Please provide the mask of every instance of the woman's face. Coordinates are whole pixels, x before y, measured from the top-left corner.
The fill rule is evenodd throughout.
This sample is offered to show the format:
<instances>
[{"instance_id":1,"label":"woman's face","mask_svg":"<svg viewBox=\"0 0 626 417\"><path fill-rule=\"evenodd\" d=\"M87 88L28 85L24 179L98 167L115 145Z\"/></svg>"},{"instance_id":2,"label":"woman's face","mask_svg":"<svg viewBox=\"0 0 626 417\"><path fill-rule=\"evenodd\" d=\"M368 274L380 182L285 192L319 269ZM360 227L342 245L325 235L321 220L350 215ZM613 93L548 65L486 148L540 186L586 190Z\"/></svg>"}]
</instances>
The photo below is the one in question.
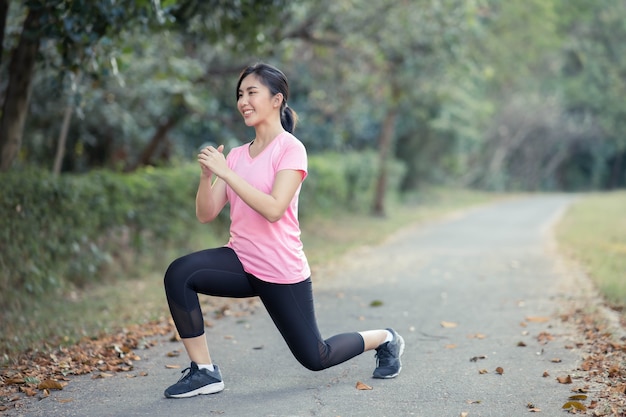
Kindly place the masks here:
<instances>
[{"instance_id":1,"label":"woman's face","mask_svg":"<svg viewBox=\"0 0 626 417\"><path fill-rule=\"evenodd\" d=\"M256 126L266 121L277 112L280 106L280 94L272 96L268 87L265 86L256 75L251 74L244 78L241 82L238 93L238 99L237 103L238 109L242 115L247 126Z\"/></svg>"}]
</instances>

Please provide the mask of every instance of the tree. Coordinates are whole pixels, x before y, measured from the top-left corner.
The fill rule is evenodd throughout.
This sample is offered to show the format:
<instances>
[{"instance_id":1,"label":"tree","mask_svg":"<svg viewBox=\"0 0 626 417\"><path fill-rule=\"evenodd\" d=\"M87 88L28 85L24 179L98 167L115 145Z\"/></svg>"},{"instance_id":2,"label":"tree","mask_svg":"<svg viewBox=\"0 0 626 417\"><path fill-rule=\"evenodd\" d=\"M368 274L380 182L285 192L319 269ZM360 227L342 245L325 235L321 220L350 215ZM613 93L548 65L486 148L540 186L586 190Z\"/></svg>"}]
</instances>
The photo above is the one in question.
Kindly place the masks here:
<instances>
[{"instance_id":1,"label":"tree","mask_svg":"<svg viewBox=\"0 0 626 417\"><path fill-rule=\"evenodd\" d=\"M152 11L152 4L148 0L119 2L113 5L108 1L68 0L26 0L22 11L26 15L18 44L12 52L8 72L8 82L4 97L4 103L0 123L0 148L1 152L0 171L9 170L21 146L23 130L28 108L40 44L44 39L53 42L60 58L59 67L61 71L74 69L83 65L86 57L94 52L97 44L108 33L114 32L125 25L130 24L139 17L148 18Z\"/></svg>"},{"instance_id":2,"label":"tree","mask_svg":"<svg viewBox=\"0 0 626 417\"><path fill-rule=\"evenodd\" d=\"M369 129L375 128L376 136L375 142L379 157L377 186L371 209L373 214L379 216L385 216L384 204L387 186L387 159L393 155L398 136L397 127L401 117L412 117L423 112L429 112L430 100L423 97L437 95L437 81L441 79L442 69L456 61L456 53L464 35L472 27L465 22L470 22L475 9L473 2L449 0L442 2L421 1L415 2L344 0L327 4L328 17L318 23L318 30L340 41L337 48L332 51L332 63L340 77L336 96L344 102L336 107L346 112L344 117L367 118ZM413 131L412 140L421 141L420 131ZM350 116L350 109L357 109L361 114ZM369 103L364 111L363 102Z\"/></svg>"},{"instance_id":3,"label":"tree","mask_svg":"<svg viewBox=\"0 0 626 417\"><path fill-rule=\"evenodd\" d=\"M158 31L171 29L185 33L190 42L201 37L228 44L235 50L240 52L266 43L259 28L274 24L281 17L285 0L266 0L262 1L244 0L236 2L185 0L154 1L150 0L125 0L112 3L107 0L27 0L19 10L25 17L19 42L13 51L8 71L9 76L0 123L0 172L10 169L20 147L38 56L39 46L43 40L54 47L39 52L48 65L54 67L61 73L81 70L85 78L90 76L94 65L85 65L114 58L110 46L123 41L118 35L132 28L140 28Z\"/></svg>"},{"instance_id":4,"label":"tree","mask_svg":"<svg viewBox=\"0 0 626 417\"><path fill-rule=\"evenodd\" d=\"M612 188L626 184L626 104L624 100L626 89L626 45L621 41L626 35L626 27L624 21L626 14L626 4L618 0L609 0L601 2L569 1L561 0L558 4L561 17L559 29L564 37L562 52L564 58L563 73L563 89L566 109L570 117L580 124L591 125L602 133L599 137L588 135L587 145L575 154L577 158L586 162L590 166L589 183L582 185L586 187L607 187Z\"/></svg>"}]
</instances>

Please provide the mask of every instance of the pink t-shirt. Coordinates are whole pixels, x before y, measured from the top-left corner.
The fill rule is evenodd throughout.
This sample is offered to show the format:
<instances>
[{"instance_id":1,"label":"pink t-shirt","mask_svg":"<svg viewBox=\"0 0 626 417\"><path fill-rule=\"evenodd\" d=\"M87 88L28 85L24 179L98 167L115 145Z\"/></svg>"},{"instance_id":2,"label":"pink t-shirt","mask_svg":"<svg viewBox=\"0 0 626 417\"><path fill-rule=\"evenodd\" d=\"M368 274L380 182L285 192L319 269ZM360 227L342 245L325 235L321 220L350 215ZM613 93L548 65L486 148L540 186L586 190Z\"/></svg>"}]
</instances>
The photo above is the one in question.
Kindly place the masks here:
<instances>
[{"instance_id":1,"label":"pink t-shirt","mask_svg":"<svg viewBox=\"0 0 626 417\"><path fill-rule=\"evenodd\" d=\"M300 185L281 219L274 223L270 222L246 204L231 188L227 187L227 197L230 204L230 215L231 219L230 236L227 246L233 249L242 263L245 271L264 281L283 284L300 282L310 277L311 273L300 238L300 230L298 218L298 200L301 187ZM305 147L297 138L288 132L284 132L276 137L260 154L253 158L249 155L249 144L242 145L231 150L226 159L229 167L254 187L268 194L271 192L277 172L285 169L302 171L303 181L307 174L307 156Z\"/></svg>"}]
</instances>

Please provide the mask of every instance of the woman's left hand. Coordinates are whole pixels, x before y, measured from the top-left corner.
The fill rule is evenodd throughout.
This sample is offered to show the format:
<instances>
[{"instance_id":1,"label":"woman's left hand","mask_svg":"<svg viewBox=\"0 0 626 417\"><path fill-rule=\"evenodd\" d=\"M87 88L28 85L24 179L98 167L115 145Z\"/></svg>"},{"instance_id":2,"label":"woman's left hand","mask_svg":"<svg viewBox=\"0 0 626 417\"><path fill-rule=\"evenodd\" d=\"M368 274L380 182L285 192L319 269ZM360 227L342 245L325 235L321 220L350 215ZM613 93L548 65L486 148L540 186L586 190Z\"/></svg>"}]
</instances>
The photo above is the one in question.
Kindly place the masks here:
<instances>
[{"instance_id":1,"label":"woman's left hand","mask_svg":"<svg viewBox=\"0 0 626 417\"><path fill-rule=\"evenodd\" d=\"M226 163L225 157L223 153L224 145L219 145L217 148L210 146L202 149L198 155L198 161L201 165L203 167L211 171L215 175L221 177L227 173L229 169Z\"/></svg>"}]
</instances>

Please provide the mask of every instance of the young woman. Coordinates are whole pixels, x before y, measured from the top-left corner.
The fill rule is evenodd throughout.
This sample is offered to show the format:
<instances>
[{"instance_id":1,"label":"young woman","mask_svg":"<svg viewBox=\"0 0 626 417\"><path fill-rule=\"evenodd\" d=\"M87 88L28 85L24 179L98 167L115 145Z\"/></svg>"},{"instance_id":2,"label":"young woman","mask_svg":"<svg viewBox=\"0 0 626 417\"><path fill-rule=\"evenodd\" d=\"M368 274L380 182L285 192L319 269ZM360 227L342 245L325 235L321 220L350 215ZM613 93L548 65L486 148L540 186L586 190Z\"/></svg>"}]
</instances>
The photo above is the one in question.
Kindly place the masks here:
<instances>
[{"instance_id":1,"label":"young woman","mask_svg":"<svg viewBox=\"0 0 626 417\"><path fill-rule=\"evenodd\" d=\"M231 220L230 239L224 247L209 249L187 255L172 262L165 275L164 284L170 311L191 362L179 381L165 390L165 397L181 398L220 392L225 388L219 368L212 362L204 332L203 316L197 294L240 298L258 296L261 300L294 356L306 368L316 371L336 365L367 351L376 349L377 364L373 378L394 378L400 373L404 341L392 328L339 334L323 340L316 323L309 266L303 250L298 219L298 199L302 183L307 175L307 155L303 145L292 133L297 122L297 115L287 104L289 91L286 76L275 67L262 63L248 67L241 73L237 86L237 107L247 126L255 128L255 137L251 142L233 149L224 157L223 146L205 148L198 155L201 173L196 199L196 216L201 223L211 222L229 202Z\"/></svg>"}]
</instances>

